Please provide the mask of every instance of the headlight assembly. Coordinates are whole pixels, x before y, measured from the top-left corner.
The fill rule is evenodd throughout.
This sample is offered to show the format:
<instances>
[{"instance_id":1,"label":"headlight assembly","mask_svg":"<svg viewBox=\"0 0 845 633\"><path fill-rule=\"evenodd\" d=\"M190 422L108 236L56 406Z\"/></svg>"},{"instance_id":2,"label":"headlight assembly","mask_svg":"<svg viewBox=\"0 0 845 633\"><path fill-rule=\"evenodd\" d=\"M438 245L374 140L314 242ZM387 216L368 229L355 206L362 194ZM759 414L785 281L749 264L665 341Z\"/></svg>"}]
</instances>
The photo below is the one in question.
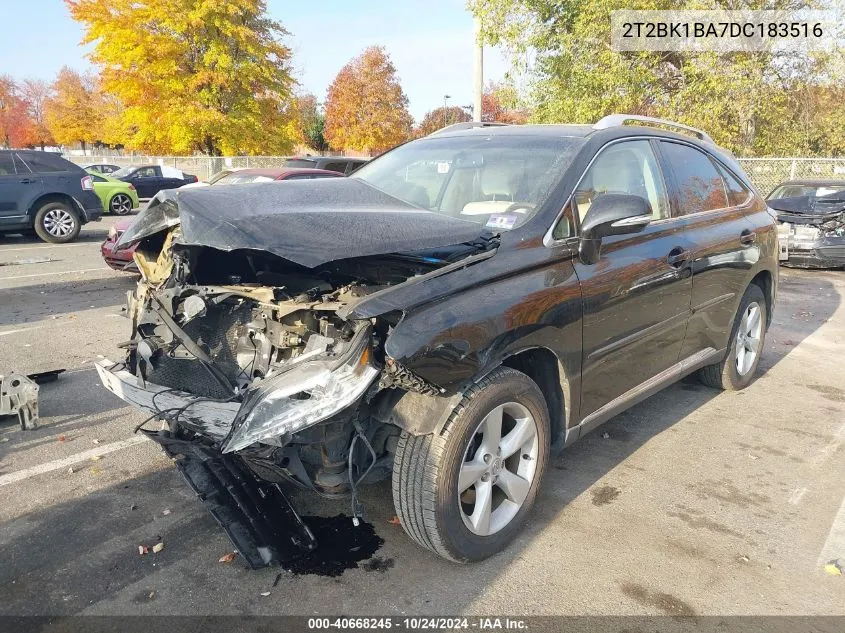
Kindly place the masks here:
<instances>
[{"instance_id":1,"label":"headlight assembly","mask_svg":"<svg viewBox=\"0 0 845 633\"><path fill-rule=\"evenodd\" d=\"M326 419L346 408L360 398L378 375L380 370L373 365L370 343L370 326L360 329L341 357L301 362L281 374L268 378L247 396L235 420L232 430L222 446L223 453L239 450L257 442L296 432Z\"/></svg>"}]
</instances>

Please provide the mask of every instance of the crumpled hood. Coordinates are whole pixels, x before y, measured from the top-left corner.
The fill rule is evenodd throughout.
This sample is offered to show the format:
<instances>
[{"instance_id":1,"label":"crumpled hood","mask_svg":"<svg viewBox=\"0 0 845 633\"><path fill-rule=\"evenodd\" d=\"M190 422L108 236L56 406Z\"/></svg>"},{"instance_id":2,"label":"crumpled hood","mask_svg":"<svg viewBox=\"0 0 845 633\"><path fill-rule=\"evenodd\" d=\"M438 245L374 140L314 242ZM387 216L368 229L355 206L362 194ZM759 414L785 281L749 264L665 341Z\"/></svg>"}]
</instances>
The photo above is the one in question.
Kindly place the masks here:
<instances>
[{"instance_id":1,"label":"crumpled hood","mask_svg":"<svg viewBox=\"0 0 845 633\"><path fill-rule=\"evenodd\" d=\"M224 251L247 249L268 252L308 268L341 259L436 248L477 240L485 230L481 224L420 209L391 196L356 178L339 178L217 186L194 189L161 191L137 217L130 228L121 237L118 248L123 248L167 228L181 224L180 244L212 247Z\"/></svg>"},{"instance_id":2,"label":"crumpled hood","mask_svg":"<svg viewBox=\"0 0 845 633\"><path fill-rule=\"evenodd\" d=\"M767 201L768 206L776 211L779 222L785 222L803 224L812 224L823 223L837 218L842 215L845 220L845 201L840 193L822 197L805 196L775 199Z\"/></svg>"}]
</instances>

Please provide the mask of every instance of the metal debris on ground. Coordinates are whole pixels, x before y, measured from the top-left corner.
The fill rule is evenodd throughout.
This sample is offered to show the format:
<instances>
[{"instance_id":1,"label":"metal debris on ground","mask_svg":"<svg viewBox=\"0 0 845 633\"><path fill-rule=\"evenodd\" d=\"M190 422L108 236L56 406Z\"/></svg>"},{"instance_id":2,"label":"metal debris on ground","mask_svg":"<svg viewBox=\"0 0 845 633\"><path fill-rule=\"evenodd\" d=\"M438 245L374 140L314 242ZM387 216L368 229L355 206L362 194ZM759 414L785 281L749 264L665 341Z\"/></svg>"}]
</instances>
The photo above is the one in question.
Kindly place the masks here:
<instances>
[{"instance_id":1,"label":"metal debris on ground","mask_svg":"<svg viewBox=\"0 0 845 633\"><path fill-rule=\"evenodd\" d=\"M39 388L37 384L26 376L14 373L6 377L0 375L0 416L17 415L22 430L35 430L38 425L38 394Z\"/></svg>"}]
</instances>

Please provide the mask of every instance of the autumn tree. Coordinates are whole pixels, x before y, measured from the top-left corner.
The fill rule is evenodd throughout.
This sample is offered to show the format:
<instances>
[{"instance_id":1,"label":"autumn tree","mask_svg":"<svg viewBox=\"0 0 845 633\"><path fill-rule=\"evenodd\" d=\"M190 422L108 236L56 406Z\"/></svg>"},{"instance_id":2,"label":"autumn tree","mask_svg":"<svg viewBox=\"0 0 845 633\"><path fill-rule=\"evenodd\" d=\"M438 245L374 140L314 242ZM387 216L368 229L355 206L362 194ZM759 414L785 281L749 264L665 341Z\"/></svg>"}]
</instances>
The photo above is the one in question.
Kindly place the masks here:
<instances>
[{"instance_id":1,"label":"autumn tree","mask_svg":"<svg viewBox=\"0 0 845 633\"><path fill-rule=\"evenodd\" d=\"M501 45L514 53L515 71L526 76L532 89L526 97L532 107L532 119L539 122L592 123L613 111L664 117L706 129L720 144L741 155L801 151L798 141L781 142L806 122L808 114L795 106L815 101L796 99L804 84L834 90L843 86L845 75L831 71L828 58L805 50L786 49L773 52L617 52L611 48L610 12L619 9L683 10L703 8L697 0L469 0L470 9L480 18L486 43ZM764 8L797 10L813 8L814 0L772 0ZM741 0L730 5L736 9L762 7L757 0ZM531 67L519 60L532 59Z\"/></svg>"},{"instance_id":2,"label":"autumn tree","mask_svg":"<svg viewBox=\"0 0 845 633\"><path fill-rule=\"evenodd\" d=\"M20 92L27 111L29 122L27 130L27 139L25 143L28 146L36 146L43 150L45 146L54 144L55 142L47 124L46 115L47 104L52 94L52 88L48 82L40 79L26 79L21 83Z\"/></svg>"},{"instance_id":3,"label":"autumn tree","mask_svg":"<svg viewBox=\"0 0 845 633\"><path fill-rule=\"evenodd\" d=\"M373 152L379 152L406 141L411 135L412 119L407 109L408 100L401 87L395 67L383 47L370 47L343 67L328 89L325 111L325 138L333 148Z\"/></svg>"},{"instance_id":4,"label":"autumn tree","mask_svg":"<svg viewBox=\"0 0 845 633\"><path fill-rule=\"evenodd\" d=\"M58 144L65 145L81 144L83 151L88 144L98 140L102 125L102 112L96 78L92 75L80 73L64 66L59 72L57 78L52 87L53 95L44 103L44 120L50 133Z\"/></svg>"},{"instance_id":5,"label":"autumn tree","mask_svg":"<svg viewBox=\"0 0 845 633\"><path fill-rule=\"evenodd\" d=\"M0 76L0 144L4 147L20 147L25 145L30 125L25 102L22 98L18 87L14 80L7 76Z\"/></svg>"},{"instance_id":6,"label":"autumn tree","mask_svg":"<svg viewBox=\"0 0 845 633\"><path fill-rule=\"evenodd\" d=\"M467 111L458 106L441 106L426 113L422 120L415 130L415 136L421 137L432 133L448 125L456 123L471 121L472 117Z\"/></svg>"},{"instance_id":7,"label":"autumn tree","mask_svg":"<svg viewBox=\"0 0 845 633\"><path fill-rule=\"evenodd\" d=\"M489 82L482 93L482 121L489 122L496 122L512 124L522 124L528 120L528 113L519 108L519 99L514 87L501 83Z\"/></svg>"},{"instance_id":8,"label":"autumn tree","mask_svg":"<svg viewBox=\"0 0 845 633\"><path fill-rule=\"evenodd\" d=\"M118 128L124 130L126 145L152 152L186 153L198 150L211 155L247 153L284 153L291 150L297 135L290 63L290 49L281 42L287 33L281 23L268 17L265 0L229 0L222 2L187 0L110 0L106 8L101 0L65 0L73 17L86 27L85 43L94 43L91 60L100 67L103 89L123 105Z\"/></svg>"},{"instance_id":9,"label":"autumn tree","mask_svg":"<svg viewBox=\"0 0 845 633\"><path fill-rule=\"evenodd\" d=\"M300 133L302 142L309 147L319 152L328 151L328 145L324 135L325 119L321 111L315 95L311 94L305 94L297 97L296 100Z\"/></svg>"}]
</instances>

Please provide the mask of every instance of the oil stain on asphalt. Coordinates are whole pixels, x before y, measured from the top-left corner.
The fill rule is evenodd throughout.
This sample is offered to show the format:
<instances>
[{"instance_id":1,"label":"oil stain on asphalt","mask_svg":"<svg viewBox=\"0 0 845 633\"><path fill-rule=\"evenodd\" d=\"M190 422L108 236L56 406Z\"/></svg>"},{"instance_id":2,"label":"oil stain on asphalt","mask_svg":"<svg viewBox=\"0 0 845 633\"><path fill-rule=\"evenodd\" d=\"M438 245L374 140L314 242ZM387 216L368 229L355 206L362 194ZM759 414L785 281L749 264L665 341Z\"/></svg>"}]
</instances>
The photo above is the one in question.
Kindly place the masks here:
<instances>
[{"instance_id":1,"label":"oil stain on asphalt","mask_svg":"<svg viewBox=\"0 0 845 633\"><path fill-rule=\"evenodd\" d=\"M301 518L311 530L317 540L318 546L311 554L286 565L287 571L295 575L316 575L330 577L340 576L345 570L358 568L361 561L369 561L362 566L367 571L385 571L393 566L393 559L373 558L374 553L383 545L384 540L376 534L373 525L362 520L356 528L351 517L340 514L333 517L307 516Z\"/></svg>"}]
</instances>

